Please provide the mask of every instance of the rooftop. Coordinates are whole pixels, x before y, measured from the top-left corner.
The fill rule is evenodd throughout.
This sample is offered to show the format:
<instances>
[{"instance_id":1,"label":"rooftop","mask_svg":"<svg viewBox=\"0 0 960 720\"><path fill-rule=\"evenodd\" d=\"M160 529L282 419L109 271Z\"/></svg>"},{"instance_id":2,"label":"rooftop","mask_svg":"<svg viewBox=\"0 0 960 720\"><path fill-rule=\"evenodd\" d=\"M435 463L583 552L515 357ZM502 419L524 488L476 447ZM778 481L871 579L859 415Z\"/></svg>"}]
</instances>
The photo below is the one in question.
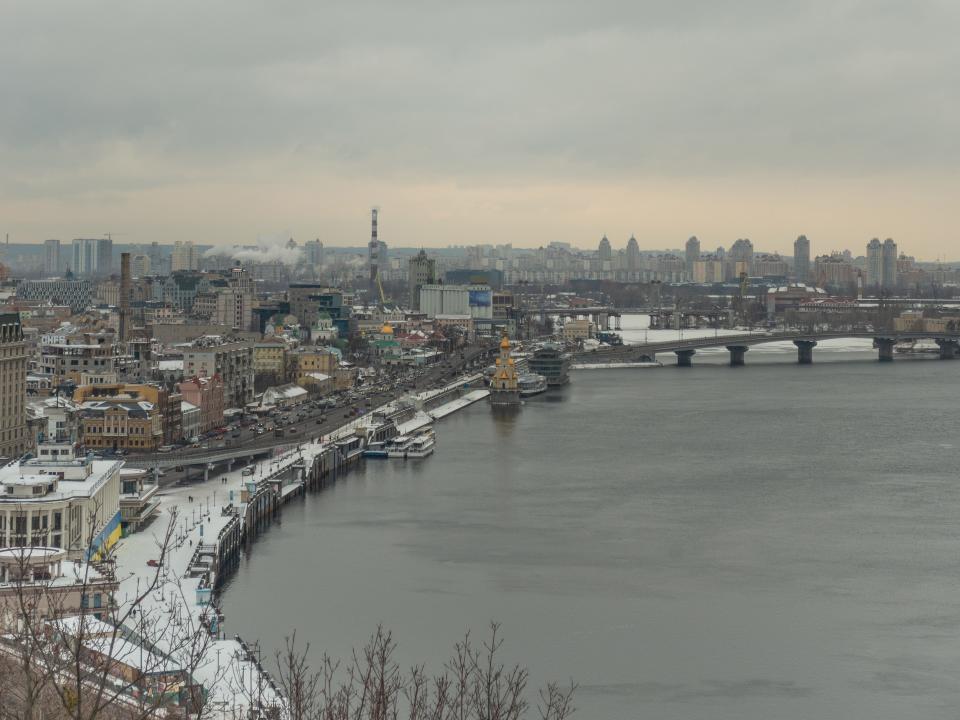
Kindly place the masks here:
<instances>
[{"instance_id":1,"label":"rooftop","mask_svg":"<svg viewBox=\"0 0 960 720\"><path fill-rule=\"evenodd\" d=\"M0 468L0 486L14 486L23 484L22 478L43 477L45 482L57 480L57 487L55 491L34 498L14 497L6 497L6 493L0 492L0 504L7 503L42 502L76 498L91 497L118 472L123 461L80 459L58 462L35 459L12 463Z\"/></svg>"}]
</instances>

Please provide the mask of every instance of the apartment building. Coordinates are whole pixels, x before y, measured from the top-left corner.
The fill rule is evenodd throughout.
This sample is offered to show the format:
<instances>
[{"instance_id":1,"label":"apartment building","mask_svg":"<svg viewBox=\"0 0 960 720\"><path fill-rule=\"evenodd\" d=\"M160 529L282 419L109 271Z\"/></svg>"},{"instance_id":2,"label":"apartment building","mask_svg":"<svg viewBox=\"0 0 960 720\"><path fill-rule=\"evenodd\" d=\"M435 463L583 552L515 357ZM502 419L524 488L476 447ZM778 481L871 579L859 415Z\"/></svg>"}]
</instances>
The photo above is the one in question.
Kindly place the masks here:
<instances>
[{"instance_id":1,"label":"apartment building","mask_svg":"<svg viewBox=\"0 0 960 720\"><path fill-rule=\"evenodd\" d=\"M26 394L27 366L26 349L19 313L2 313L0 317L0 457L14 458L25 452L32 443L28 441L26 425Z\"/></svg>"}]
</instances>

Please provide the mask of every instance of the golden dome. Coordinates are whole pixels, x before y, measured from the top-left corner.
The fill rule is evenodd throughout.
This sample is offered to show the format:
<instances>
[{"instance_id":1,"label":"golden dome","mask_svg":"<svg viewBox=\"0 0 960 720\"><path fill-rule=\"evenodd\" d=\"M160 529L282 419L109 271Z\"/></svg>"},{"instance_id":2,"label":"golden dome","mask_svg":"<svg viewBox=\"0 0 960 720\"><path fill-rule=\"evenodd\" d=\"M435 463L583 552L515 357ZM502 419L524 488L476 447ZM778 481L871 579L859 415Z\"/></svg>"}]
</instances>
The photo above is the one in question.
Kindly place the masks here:
<instances>
[{"instance_id":1,"label":"golden dome","mask_svg":"<svg viewBox=\"0 0 960 720\"><path fill-rule=\"evenodd\" d=\"M500 344L500 348L503 350L509 350L510 348L510 343L508 337L504 335Z\"/></svg>"},{"instance_id":2,"label":"golden dome","mask_svg":"<svg viewBox=\"0 0 960 720\"><path fill-rule=\"evenodd\" d=\"M389 323L385 323L381 329L381 333L383 334L387 334L392 335L394 331L392 327Z\"/></svg>"}]
</instances>

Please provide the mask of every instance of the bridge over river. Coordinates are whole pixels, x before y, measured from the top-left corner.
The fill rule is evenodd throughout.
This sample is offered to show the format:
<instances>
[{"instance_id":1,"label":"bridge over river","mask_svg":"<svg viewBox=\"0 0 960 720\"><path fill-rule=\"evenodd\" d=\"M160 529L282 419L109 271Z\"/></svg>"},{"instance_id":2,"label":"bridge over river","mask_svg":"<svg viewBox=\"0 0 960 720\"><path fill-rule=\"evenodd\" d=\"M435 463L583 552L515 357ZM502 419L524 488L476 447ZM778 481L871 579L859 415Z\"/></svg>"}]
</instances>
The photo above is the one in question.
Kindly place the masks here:
<instances>
[{"instance_id":1,"label":"bridge over river","mask_svg":"<svg viewBox=\"0 0 960 720\"><path fill-rule=\"evenodd\" d=\"M792 342L797 346L799 364L810 364L813 360L813 351L820 340L859 338L872 339L880 361L892 361L894 357L894 348L897 343L920 340L934 340L939 347L941 359L952 359L960 356L960 333L849 331L834 331L818 332L787 331L774 333L760 332L747 334L674 339L669 341L618 346L580 353L576 357L577 363L614 363L648 361L654 360L657 354L671 352L676 355L678 367L689 367L697 349L724 347L730 352L730 366L744 365L745 355L750 346L775 342Z\"/></svg>"}]
</instances>

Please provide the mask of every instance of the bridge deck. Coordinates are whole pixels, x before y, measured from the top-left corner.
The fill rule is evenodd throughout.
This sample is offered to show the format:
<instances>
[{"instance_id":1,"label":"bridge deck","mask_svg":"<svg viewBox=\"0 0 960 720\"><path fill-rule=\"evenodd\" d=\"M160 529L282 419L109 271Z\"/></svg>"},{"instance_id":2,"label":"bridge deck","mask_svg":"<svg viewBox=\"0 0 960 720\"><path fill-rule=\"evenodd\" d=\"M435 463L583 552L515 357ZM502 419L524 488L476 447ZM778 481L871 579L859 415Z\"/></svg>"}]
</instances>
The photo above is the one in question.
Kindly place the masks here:
<instances>
[{"instance_id":1,"label":"bridge deck","mask_svg":"<svg viewBox=\"0 0 960 720\"><path fill-rule=\"evenodd\" d=\"M960 342L960 333L941 333L925 331L911 332L859 331L839 331L814 333L803 332L767 333L762 332L734 335L703 336L689 339L678 339L654 343L632 344L599 349L578 354L577 360L589 362L591 358L601 361L612 356L633 355L653 355L657 353L731 346L749 346L774 342L817 341L836 339L859 338L891 340L895 342L926 339Z\"/></svg>"}]
</instances>

